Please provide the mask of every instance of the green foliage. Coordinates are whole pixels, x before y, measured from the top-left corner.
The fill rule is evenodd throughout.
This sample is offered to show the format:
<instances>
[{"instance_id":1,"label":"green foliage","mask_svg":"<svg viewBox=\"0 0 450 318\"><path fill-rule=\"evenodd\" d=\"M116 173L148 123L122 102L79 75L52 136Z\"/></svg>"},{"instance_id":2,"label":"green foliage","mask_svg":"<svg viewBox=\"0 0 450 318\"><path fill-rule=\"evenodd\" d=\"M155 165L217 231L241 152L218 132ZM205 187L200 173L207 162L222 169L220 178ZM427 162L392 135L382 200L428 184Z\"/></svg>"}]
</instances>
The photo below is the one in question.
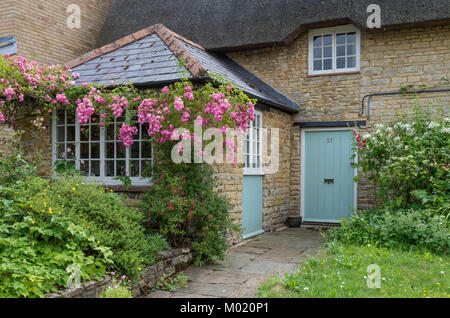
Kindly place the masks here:
<instances>
[{"instance_id":1,"label":"green foliage","mask_svg":"<svg viewBox=\"0 0 450 318\"><path fill-rule=\"evenodd\" d=\"M139 272L139 268L148 263L152 257L148 242L146 238L144 225L144 217L136 210L125 206L122 196L112 192L106 192L104 188L98 185L84 183L82 177L68 175L51 181L42 193L40 184L36 186L37 190L32 199L36 210L51 208L54 213L60 213L82 227L97 239L100 244L111 248L113 253L112 258L116 269L132 277L136 277ZM35 188L32 181L29 188ZM47 182L39 179L37 183Z\"/></svg>"},{"instance_id":2,"label":"green foliage","mask_svg":"<svg viewBox=\"0 0 450 318\"><path fill-rule=\"evenodd\" d=\"M179 288L183 288L187 286L187 281L189 277L182 274L180 274L174 275L174 273L170 273L161 277L160 277L155 286L154 289L155 290L174 291Z\"/></svg>"},{"instance_id":3,"label":"green foliage","mask_svg":"<svg viewBox=\"0 0 450 318\"><path fill-rule=\"evenodd\" d=\"M336 243L328 248L320 250L319 254L303 263L295 274L288 274L284 277L274 277L270 279L260 287L257 296L262 297L328 298L422 298L431 297L448 298L448 287L450 283L449 266L450 257L448 255L438 256L425 252L404 251L372 246L374 245L357 246L350 244ZM380 266L380 288L371 288L367 287L368 267L371 263Z\"/></svg>"},{"instance_id":4,"label":"green foliage","mask_svg":"<svg viewBox=\"0 0 450 318\"><path fill-rule=\"evenodd\" d=\"M195 255L196 264L202 264L207 261L211 261L217 258L222 258L227 248L226 241L226 235L229 230L235 229L229 217L230 206L218 190L219 186L211 168L202 164L182 164L174 165L170 158L170 149L159 147L158 151L159 157L155 162L153 179L155 183L151 190L147 192L142 201L141 209L147 217L149 226L163 234L171 245L176 247L191 246Z\"/></svg>"},{"instance_id":5,"label":"green foliage","mask_svg":"<svg viewBox=\"0 0 450 318\"><path fill-rule=\"evenodd\" d=\"M414 195L414 191L423 190L429 195L433 194L448 199L449 182L448 184L449 172L450 122L444 114L436 114L417 108L411 120L406 122L407 114L403 114L397 122L386 124L377 124L373 133L362 136L356 134L355 148L358 152L358 165L373 183L380 188L380 195L384 197L389 205L405 208L421 202Z\"/></svg>"},{"instance_id":6,"label":"green foliage","mask_svg":"<svg viewBox=\"0 0 450 318\"><path fill-rule=\"evenodd\" d=\"M130 285L130 280L127 279L126 275L124 275L120 277L114 272L111 273L112 277L113 275L112 281L108 287L104 290L102 292L100 296L102 298L133 298Z\"/></svg>"},{"instance_id":7,"label":"green foliage","mask_svg":"<svg viewBox=\"0 0 450 318\"><path fill-rule=\"evenodd\" d=\"M19 154L15 154L0 160L0 184L4 186L14 184L18 180L23 180L30 176L31 176L35 173L35 169L27 164L26 160Z\"/></svg>"},{"instance_id":8,"label":"green foliage","mask_svg":"<svg viewBox=\"0 0 450 318\"><path fill-rule=\"evenodd\" d=\"M450 242L450 232L444 216L431 214L433 212L422 210L393 210L390 208L386 207L384 208L358 212L356 216L354 216L349 219L343 219L339 228L333 228L326 232L329 241L336 240L347 243L366 245L367 244L392 248L399 248L407 250L417 250L430 251L437 254L443 254L448 253Z\"/></svg>"},{"instance_id":9,"label":"green foliage","mask_svg":"<svg viewBox=\"0 0 450 318\"><path fill-rule=\"evenodd\" d=\"M67 269L69 265L77 265L80 269L81 278L83 281L101 277L107 266L111 265L111 251L97 242L95 238L67 217L48 209L35 210L35 202L31 197L38 183L42 186L45 182L33 182L31 178L24 181L18 180L7 187L4 185L0 185L0 297L41 297L62 287L66 287L69 276Z\"/></svg>"},{"instance_id":10,"label":"green foliage","mask_svg":"<svg viewBox=\"0 0 450 318\"><path fill-rule=\"evenodd\" d=\"M151 258L151 263L153 263L157 255L161 252L170 249L170 246L166 239L163 235L159 234L154 234L150 235L147 235L146 238L148 243L148 247L150 252Z\"/></svg>"}]
</instances>

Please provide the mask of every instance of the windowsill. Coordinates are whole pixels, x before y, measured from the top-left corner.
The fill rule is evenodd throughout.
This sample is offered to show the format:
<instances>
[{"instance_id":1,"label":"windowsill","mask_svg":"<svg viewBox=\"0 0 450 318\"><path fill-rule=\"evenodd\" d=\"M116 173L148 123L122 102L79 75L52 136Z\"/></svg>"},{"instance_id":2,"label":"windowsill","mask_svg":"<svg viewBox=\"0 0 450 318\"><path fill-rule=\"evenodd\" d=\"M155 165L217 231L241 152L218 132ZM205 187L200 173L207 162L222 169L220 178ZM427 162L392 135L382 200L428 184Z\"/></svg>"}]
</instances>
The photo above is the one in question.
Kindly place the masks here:
<instances>
[{"instance_id":1,"label":"windowsill","mask_svg":"<svg viewBox=\"0 0 450 318\"><path fill-rule=\"evenodd\" d=\"M244 171L243 175L246 176L262 176L264 175L263 171L259 169L251 170L246 170L244 167Z\"/></svg>"},{"instance_id":2,"label":"windowsill","mask_svg":"<svg viewBox=\"0 0 450 318\"><path fill-rule=\"evenodd\" d=\"M351 71L347 72L335 72L331 73L315 74L308 74L307 77L312 77L329 76L334 76L349 75L360 74L360 71Z\"/></svg>"}]
</instances>

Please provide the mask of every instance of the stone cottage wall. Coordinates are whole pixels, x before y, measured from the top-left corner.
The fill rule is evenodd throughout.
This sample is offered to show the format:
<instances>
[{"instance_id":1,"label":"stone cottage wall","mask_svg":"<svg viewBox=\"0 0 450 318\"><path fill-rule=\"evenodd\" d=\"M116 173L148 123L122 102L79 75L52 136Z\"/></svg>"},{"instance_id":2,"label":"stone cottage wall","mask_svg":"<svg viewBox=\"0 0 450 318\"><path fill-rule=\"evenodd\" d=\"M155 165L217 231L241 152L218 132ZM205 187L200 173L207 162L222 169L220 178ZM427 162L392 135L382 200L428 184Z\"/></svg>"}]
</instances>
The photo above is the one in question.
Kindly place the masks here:
<instances>
[{"instance_id":1,"label":"stone cottage wall","mask_svg":"<svg viewBox=\"0 0 450 318\"><path fill-rule=\"evenodd\" d=\"M291 151L290 147L292 119L290 114L272 108L268 111L263 111L263 128L269 129L274 128L279 128L279 165L278 170L274 173L269 173L267 168L271 166L269 160L271 153L271 148L270 139L267 145L267 152L269 156L263 157L263 227L265 231L273 231L284 226L289 212L290 174L290 169Z\"/></svg>"},{"instance_id":2,"label":"stone cottage wall","mask_svg":"<svg viewBox=\"0 0 450 318\"><path fill-rule=\"evenodd\" d=\"M65 63L95 48L97 39L113 0L80 0L76 1L68 0L49 1L29 0L6 0L6 4L2 4L2 9L0 13L0 36L14 35L18 44L18 54L30 59L34 59L41 63L54 64ZM70 4L76 4L80 6L81 12L81 29L68 29L66 22L70 14L65 11Z\"/></svg>"},{"instance_id":3,"label":"stone cottage wall","mask_svg":"<svg viewBox=\"0 0 450 318\"><path fill-rule=\"evenodd\" d=\"M280 46L228 53L230 57L267 83L288 96L300 105L300 112L292 118L294 122L367 120L366 130L370 131L374 124L386 120L391 120L400 112L411 110L415 100L409 95L378 97L372 98L371 118L360 117L361 101L364 95L377 92L399 91L401 87L409 85L426 85L428 89L450 87L441 83L441 77L450 78L450 26L433 26L435 27L412 28L402 30L361 32L361 71L351 74L308 76L308 34L300 35L290 46ZM300 209L300 128L292 126L291 143L291 164L290 213L298 216ZM358 209L364 209L373 206L372 188L365 179L358 186ZM421 101L430 104L450 106L450 93L420 94Z\"/></svg>"}]
</instances>

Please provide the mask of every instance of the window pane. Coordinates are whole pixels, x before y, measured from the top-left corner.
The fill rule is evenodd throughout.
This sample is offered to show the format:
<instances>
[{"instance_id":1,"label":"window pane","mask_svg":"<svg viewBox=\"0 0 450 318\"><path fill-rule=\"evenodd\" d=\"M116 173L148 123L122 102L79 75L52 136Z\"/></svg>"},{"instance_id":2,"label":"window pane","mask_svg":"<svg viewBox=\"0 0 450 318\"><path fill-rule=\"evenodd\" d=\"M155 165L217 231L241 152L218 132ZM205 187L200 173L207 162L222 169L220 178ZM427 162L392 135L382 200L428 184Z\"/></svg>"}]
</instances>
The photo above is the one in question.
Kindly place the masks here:
<instances>
[{"instance_id":1,"label":"window pane","mask_svg":"<svg viewBox=\"0 0 450 318\"><path fill-rule=\"evenodd\" d=\"M109 124L106 130L107 131L107 135L106 139L109 140L115 140L115 127L114 129L115 125L114 124L110 124L110 126Z\"/></svg>"},{"instance_id":2,"label":"window pane","mask_svg":"<svg viewBox=\"0 0 450 318\"><path fill-rule=\"evenodd\" d=\"M322 37L320 36L315 36L313 39L313 45L314 47L318 47L322 46Z\"/></svg>"},{"instance_id":3,"label":"window pane","mask_svg":"<svg viewBox=\"0 0 450 318\"><path fill-rule=\"evenodd\" d=\"M116 161L116 176L125 176L126 174L126 162L124 161Z\"/></svg>"},{"instance_id":4,"label":"window pane","mask_svg":"<svg viewBox=\"0 0 450 318\"><path fill-rule=\"evenodd\" d=\"M348 57L347 60L347 68L352 68L356 67L356 61L355 57Z\"/></svg>"},{"instance_id":5,"label":"window pane","mask_svg":"<svg viewBox=\"0 0 450 318\"><path fill-rule=\"evenodd\" d=\"M91 126L91 141L99 141L100 139L100 127L95 125L93 126Z\"/></svg>"},{"instance_id":6,"label":"window pane","mask_svg":"<svg viewBox=\"0 0 450 318\"><path fill-rule=\"evenodd\" d=\"M331 46L332 44L332 35L330 34L331 35L327 35L323 36L323 46Z\"/></svg>"},{"instance_id":7,"label":"window pane","mask_svg":"<svg viewBox=\"0 0 450 318\"><path fill-rule=\"evenodd\" d=\"M75 141L75 126L68 126L67 129L67 141Z\"/></svg>"},{"instance_id":8,"label":"window pane","mask_svg":"<svg viewBox=\"0 0 450 318\"><path fill-rule=\"evenodd\" d=\"M100 143L91 143L91 158L94 159L100 159Z\"/></svg>"},{"instance_id":9,"label":"window pane","mask_svg":"<svg viewBox=\"0 0 450 318\"><path fill-rule=\"evenodd\" d=\"M91 176L100 176L100 161L91 161Z\"/></svg>"},{"instance_id":10,"label":"window pane","mask_svg":"<svg viewBox=\"0 0 450 318\"><path fill-rule=\"evenodd\" d=\"M144 159L148 159L152 158L152 144L149 142L143 142L142 145L142 157L140 157Z\"/></svg>"},{"instance_id":11,"label":"window pane","mask_svg":"<svg viewBox=\"0 0 450 318\"><path fill-rule=\"evenodd\" d=\"M345 68L345 58L337 58L337 67L338 69L342 69Z\"/></svg>"},{"instance_id":12,"label":"window pane","mask_svg":"<svg viewBox=\"0 0 450 318\"><path fill-rule=\"evenodd\" d=\"M106 173L105 173L107 177L114 177L115 175L114 171L115 171L114 165L114 161L109 160L105 162L105 165Z\"/></svg>"},{"instance_id":13,"label":"window pane","mask_svg":"<svg viewBox=\"0 0 450 318\"><path fill-rule=\"evenodd\" d=\"M69 159L75 159L75 144L67 144L66 155L68 160Z\"/></svg>"},{"instance_id":14,"label":"window pane","mask_svg":"<svg viewBox=\"0 0 450 318\"><path fill-rule=\"evenodd\" d=\"M314 70L322 70L322 60L314 60L313 66Z\"/></svg>"},{"instance_id":15,"label":"window pane","mask_svg":"<svg viewBox=\"0 0 450 318\"><path fill-rule=\"evenodd\" d=\"M342 34L337 34L336 37L336 43L337 45L341 44L345 44L346 36L346 34L344 33L340 33Z\"/></svg>"},{"instance_id":16,"label":"window pane","mask_svg":"<svg viewBox=\"0 0 450 318\"><path fill-rule=\"evenodd\" d=\"M126 148L122 142L117 142L116 145L116 158L126 158Z\"/></svg>"},{"instance_id":17,"label":"window pane","mask_svg":"<svg viewBox=\"0 0 450 318\"><path fill-rule=\"evenodd\" d=\"M324 47L324 49L323 56L326 57L332 57L332 47Z\"/></svg>"},{"instance_id":18,"label":"window pane","mask_svg":"<svg viewBox=\"0 0 450 318\"><path fill-rule=\"evenodd\" d=\"M80 167L81 175L84 176L88 176L89 174L89 161L85 160L87 161L81 160L80 163Z\"/></svg>"},{"instance_id":19,"label":"window pane","mask_svg":"<svg viewBox=\"0 0 450 318\"><path fill-rule=\"evenodd\" d=\"M345 46L337 46L336 52L336 56L345 56Z\"/></svg>"},{"instance_id":20,"label":"window pane","mask_svg":"<svg viewBox=\"0 0 450 318\"><path fill-rule=\"evenodd\" d=\"M87 143L81 143L80 146L80 158L83 159L89 159L89 144Z\"/></svg>"},{"instance_id":21,"label":"window pane","mask_svg":"<svg viewBox=\"0 0 450 318\"><path fill-rule=\"evenodd\" d=\"M89 128L88 126L84 126L80 128L80 140L83 141L89 141Z\"/></svg>"},{"instance_id":22,"label":"window pane","mask_svg":"<svg viewBox=\"0 0 450 318\"><path fill-rule=\"evenodd\" d=\"M114 150L114 144L115 146L114 142L107 142L106 144L105 142L106 152L106 158L114 159L113 158L115 157Z\"/></svg>"},{"instance_id":23,"label":"window pane","mask_svg":"<svg viewBox=\"0 0 450 318\"><path fill-rule=\"evenodd\" d=\"M347 55L354 55L356 54L355 45L353 44L351 45L347 45Z\"/></svg>"},{"instance_id":24,"label":"window pane","mask_svg":"<svg viewBox=\"0 0 450 318\"><path fill-rule=\"evenodd\" d=\"M131 161L130 162L130 171L131 177L138 177L140 176L139 169L140 161L138 160L133 160Z\"/></svg>"},{"instance_id":25,"label":"window pane","mask_svg":"<svg viewBox=\"0 0 450 318\"><path fill-rule=\"evenodd\" d=\"M323 68L324 70L328 70L332 69L332 59L325 59L323 62Z\"/></svg>"},{"instance_id":26,"label":"window pane","mask_svg":"<svg viewBox=\"0 0 450 318\"><path fill-rule=\"evenodd\" d=\"M131 147L131 158L138 159L140 158L140 142L136 141L134 141L133 145Z\"/></svg>"},{"instance_id":27,"label":"window pane","mask_svg":"<svg viewBox=\"0 0 450 318\"><path fill-rule=\"evenodd\" d=\"M350 32L352 33L347 33L347 43L355 43L356 41L356 33L354 32Z\"/></svg>"},{"instance_id":28,"label":"window pane","mask_svg":"<svg viewBox=\"0 0 450 318\"><path fill-rule=\"evenodd\" d=\"M322 56L322 48L314 48L314 58L321 58Z\"/></svg>"},{"instance_id":29,"label":"window pane","mask_svg":"<svg viewBox=\"0 0 450 318\"><path fill-rule=\"evenodd\" d=\"M57 147L57 155L56 153L57 159L66 159L65 156L66 158L65 149L65 144L58 144Z\"/></svg>"},{"instance_id":30,"label":"window pane","mask_svg":"<svg viewBox=\"0 0 450 318\"><path fill-rule=\"evenodd\" d=\"M63 126L61 127L57 127L57 139L56 137L57 142L64 142L65 140L65 127Z\"/></svg>"}]
</instances>

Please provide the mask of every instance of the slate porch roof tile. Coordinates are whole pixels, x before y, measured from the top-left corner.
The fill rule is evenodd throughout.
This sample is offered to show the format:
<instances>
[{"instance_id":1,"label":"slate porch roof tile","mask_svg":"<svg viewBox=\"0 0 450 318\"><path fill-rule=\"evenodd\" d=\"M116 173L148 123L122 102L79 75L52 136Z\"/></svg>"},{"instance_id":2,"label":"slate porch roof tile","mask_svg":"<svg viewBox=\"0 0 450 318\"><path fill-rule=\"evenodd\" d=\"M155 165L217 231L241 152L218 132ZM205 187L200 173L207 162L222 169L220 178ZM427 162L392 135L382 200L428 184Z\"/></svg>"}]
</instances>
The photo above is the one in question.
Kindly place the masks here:
<instances>
[{"instance_id":1,"label":"slate porch roof tile","mask_svg":"<svg viewBox=\"0 0 450 318\"><path fill-rule=\"evenodd\" d=\"M268 105L291 112L297 112L299 108L297 104L262 81L226 56L206 51L203 47L190 41L160 25L155 25L88 53L67 64L75 72L80 74L77 84L88 82L110 85L113 80L115 85L131 81L134 85L156 86L181 80L186 73L191 80L210 80L211 73L220 74L232 83L252 97ZM185 64L181 67L178 60L185 59Z\"/></svg>"}]
</instances>

